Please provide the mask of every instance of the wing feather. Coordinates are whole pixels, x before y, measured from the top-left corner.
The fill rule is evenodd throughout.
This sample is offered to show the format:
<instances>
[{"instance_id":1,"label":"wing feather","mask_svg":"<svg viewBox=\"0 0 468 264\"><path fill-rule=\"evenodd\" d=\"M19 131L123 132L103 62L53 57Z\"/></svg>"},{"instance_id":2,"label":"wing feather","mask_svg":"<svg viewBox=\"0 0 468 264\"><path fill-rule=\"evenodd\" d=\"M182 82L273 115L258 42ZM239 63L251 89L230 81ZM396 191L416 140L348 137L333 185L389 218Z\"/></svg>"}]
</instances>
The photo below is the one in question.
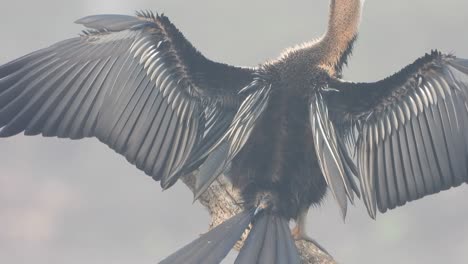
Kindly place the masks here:
<instances>
[{"instance_id":1,"label":"wing feather","mask_svg":"<svg viewBox=\"0 0 468 264\"><path fill-rule=\"evenodd\" d=\"M377 206L381 213L431 194L457 186L467 181L468 140L467 136L468 130L468 60L458 59L450 55L444 55L438 52L433 52L411 64L398 73L384 80L374 83L354 83L332 80L329 85L338 92L325 93L325 100L330 112L330 118L337 129L336 138L355 138L352 144L357 150L358 175L361 182L361 191L370 216L375 218ZM361 125L355 127L355 122Z\"/></svg>"},{"instance_id":2,"label":"wing feather","mask_svg":"<svg viewBox=\"0 0 468 264\"><path fill-rule=\"evenodd\" d=\"M330 122L328 115L328 110L327 105L323 103L322 94L318 93L312 97L309 110L311 127L313 134L316 154L320 168L331 191L341 210L343 218L346 216L348 198L352 203L354 198L354 193L358 193L353 177L355 172L354 166L350 165L351 158L344 150L343 142L337 138L334 124ZM360 150L358 150L358 162L366 162L360 158Z\"/></svg>"},{"instance_id":3,"label":"wing feather","mask_svg":"<svg viewBox=\"0 0 468 264\"><path fill-rule=\"evenodd\" d=\"M64 41L22 57L0 67L0 137L11 136L23 132L27 135L39 135L76 139L87 137L95 137L125 157L132 163L156 180L161 180L162 187L169 188L181 176L197 169L221 142L229 142L229 153L220 162L227 164L243 145L266 103L266 85L254 76L258 70L230 66L208 60L191 45L167 17L145 12L134 17L121 15L101 15L86 17L76 22L92 29L80 37ZM234 125L233 121L244 99L252 94L247 111L238 116ZM217 175L202 184L208 186Z\"/></svg>"}]
</instances>

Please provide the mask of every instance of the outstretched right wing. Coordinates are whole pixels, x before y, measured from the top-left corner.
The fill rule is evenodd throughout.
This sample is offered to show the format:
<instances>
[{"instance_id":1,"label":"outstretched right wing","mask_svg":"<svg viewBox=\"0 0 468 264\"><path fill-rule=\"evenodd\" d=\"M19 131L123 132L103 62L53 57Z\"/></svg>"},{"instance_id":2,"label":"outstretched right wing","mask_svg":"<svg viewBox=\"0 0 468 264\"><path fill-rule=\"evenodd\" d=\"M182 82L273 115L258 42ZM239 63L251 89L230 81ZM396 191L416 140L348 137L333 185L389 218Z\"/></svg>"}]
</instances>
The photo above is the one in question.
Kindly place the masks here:
<instances>
[{"instance_id":1,"label":"outstretched right wing","mask_svg":"<svg viewBox=\"0 0 468 264\"><path fill-rule=\"evenodd\" d=\"M326 101L337 137L341 140L351 139L350 144L355 146L362 196L370 216L375 218L377 207L382 213L406 203L468 182L468 61L433 51L389 78L373 83L353 83L336 80L329 85L339 91L327 93Z\"/></svg>"},{"instance_id":2,"label":"outstretched right wing","mask_svg":"<svg viewBox=\"0 0 468 264\"><path fill-rule=\"evenodd\" d=\"M0 67L0 136L7 137L24 131L26 135L41 135L77 139L95 136L156 180L160 180L162 188L168 188L183 174L195 169L202 163L230 128L233 118L246 95L239 95L240 91L254 81L254 70L229 66L208 60L193 47L167 18L149 13L140 13L136 17L120 15L100 15L87 17L76 21L94 30L85 32L83 36L64 41L47 48L32 53Z\"/></svg>"}]
</instances>

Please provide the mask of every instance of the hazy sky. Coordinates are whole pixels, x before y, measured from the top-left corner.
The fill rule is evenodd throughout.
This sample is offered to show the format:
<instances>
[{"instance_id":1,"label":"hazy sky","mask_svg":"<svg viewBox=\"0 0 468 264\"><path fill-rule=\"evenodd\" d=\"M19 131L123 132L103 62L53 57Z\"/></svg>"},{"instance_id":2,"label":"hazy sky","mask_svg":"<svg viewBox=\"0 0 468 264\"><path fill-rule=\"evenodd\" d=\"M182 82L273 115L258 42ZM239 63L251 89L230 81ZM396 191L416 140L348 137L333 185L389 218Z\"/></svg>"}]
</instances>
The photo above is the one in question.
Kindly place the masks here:
<instances>
[{"instance_id":1,"label":"hazy sky","mask_svg":"<svg viewBox=\"0 0 468 264\"><path fill-rule=\"evenodd\" d=\"M127 263L155 263L205 231L210 218L199 204L192 205L191 194L182 183L165 192L161 192L159 185L105 146L93 139L74 141L18 136L0 141L0 263L70 264ZM275 1L269 0L237 0L233 1L205 0L190 1L172 0L101 0L67 1L62 0L20 1L2 0L0 11L0 64L34 50L75 35L82 29L72 22L85 15L100 13L116 13L133 14L134 10L147 9L167 14L192 43L210 58L232 64L254 66L277 55L287 46L318 37L326 29L328 0ZM361 203L350 210L346 223L342 221L337 207L331 198L323 207L310 210L308 227L310 235L322 243L340 263L464 263L468 257L468 188L465 186L426 198L378 217L377 222L370 219ZM435 47L468 59L468 1L454 0L367 0L359 40L345 75L347 79L365 81L375 80L389 75Z\"/></svg>"}]
</instances>

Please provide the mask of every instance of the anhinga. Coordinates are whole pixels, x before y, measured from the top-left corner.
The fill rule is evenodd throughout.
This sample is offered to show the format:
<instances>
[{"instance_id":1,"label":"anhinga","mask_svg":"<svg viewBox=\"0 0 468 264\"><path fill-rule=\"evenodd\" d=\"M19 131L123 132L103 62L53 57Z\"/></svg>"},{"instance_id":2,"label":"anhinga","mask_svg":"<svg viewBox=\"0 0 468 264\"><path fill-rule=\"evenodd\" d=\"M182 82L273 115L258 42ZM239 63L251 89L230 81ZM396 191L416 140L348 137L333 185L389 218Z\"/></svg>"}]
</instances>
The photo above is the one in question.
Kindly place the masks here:
<instances>
[{"instance_id":1,"label":"anhinga","mask_svg":"<svg viewBox=\"0 0 468 264\"><path fill-rule=\"evenodd\" d=\"M468 133L468 61L434 51L426 55L392 76L374 83L352 83L341 79L341 69L346 62L356 39L364 0L331 0L330 20L326 34L318 40L289 49L278 58L255 68L234 67L209 60L197 51L165 16L156 16L149 12L139 12L136 17L120 15L99 15L86 17L76 22L90 28L80 37L67 40L17 59L0 67L0 137L8 137L18 134L52 136L74 139L96 137L160 183L163 188L169 188L182 176L197 171L196 198L221 174L225 173L243 196L245 211L235 216L167 258L161 263L219 263L251 224L250 233L235 263L300 263L293 239L313 240L305 235L303 225L309 206L320 203L329 187L345 217L348 200L353 201L355 195L362 197L371 217L409 202L468 182L468 141L464 133ZM297 225L291 233L288 222L296 219Z\"/></svg>"}]
</instances>

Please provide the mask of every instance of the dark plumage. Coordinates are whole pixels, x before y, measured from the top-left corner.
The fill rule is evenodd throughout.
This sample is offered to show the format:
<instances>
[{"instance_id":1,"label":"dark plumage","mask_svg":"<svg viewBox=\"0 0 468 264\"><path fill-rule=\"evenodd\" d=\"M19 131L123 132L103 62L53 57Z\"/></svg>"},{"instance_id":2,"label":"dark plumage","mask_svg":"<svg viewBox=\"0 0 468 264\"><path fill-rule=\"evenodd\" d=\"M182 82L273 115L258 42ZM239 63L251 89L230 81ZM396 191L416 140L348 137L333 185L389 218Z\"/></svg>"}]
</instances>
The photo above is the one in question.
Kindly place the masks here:
<instances>
[{"instance_id":1,"label":"dark plumage","mask_svg":"<svg viewBox=\"0 0 468 264\"><path fill-rule=\"evenodd\" d=\"M362 8L361 0L332 0L328 32L320 39L288 50L277 59L255 68L241 68L211 61L197 51L165 16L140 11L135 17L120 15L100 15L87 17L76 21L89 29L80 37L64 41L0 66L0 137L8 137L20 133L76 139L96 137L160 183L163 188L170 188L180 177L198 170L195 197L200 196L220 174L225 173L243 195L245 211L230 219L167 258L161 263L219 263L251 224L251 231L236 263L296 263L300 261L293 239L306 239L316 243L303 232L304 218L310 206L319 204L329 188L345 217L348 200L353 202L355 195L362 198L371 217L375 218L377 208L381 212L468 181L468 141L465 135L468 130L468 61L433 51L389 78L373 83L352 83L341 80L341 72L351 53L357 34ZM289 220L296 220L297 226L290 235Z\"/></svg>"}]
</instances>

